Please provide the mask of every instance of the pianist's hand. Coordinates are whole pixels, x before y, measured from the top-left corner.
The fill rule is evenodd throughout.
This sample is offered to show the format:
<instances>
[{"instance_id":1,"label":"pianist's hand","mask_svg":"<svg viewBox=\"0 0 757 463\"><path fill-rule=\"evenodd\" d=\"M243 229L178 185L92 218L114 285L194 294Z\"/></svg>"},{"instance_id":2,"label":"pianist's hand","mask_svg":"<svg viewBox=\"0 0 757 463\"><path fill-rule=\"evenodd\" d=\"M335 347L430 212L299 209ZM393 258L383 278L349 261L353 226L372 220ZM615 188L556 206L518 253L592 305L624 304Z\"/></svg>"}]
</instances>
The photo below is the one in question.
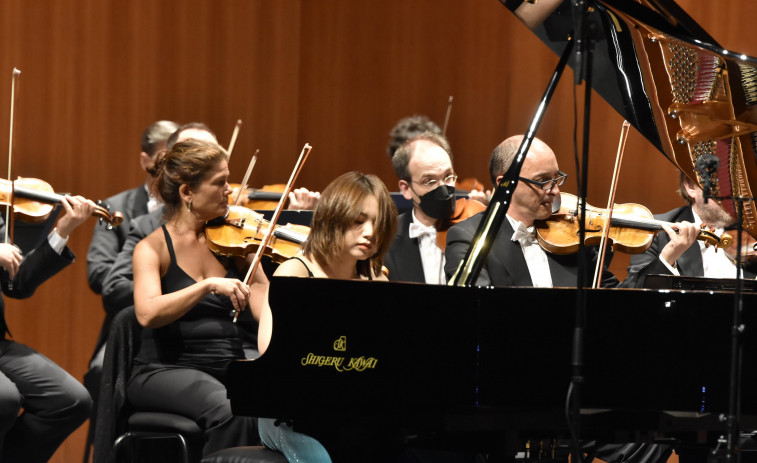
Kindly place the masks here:
<instances>
[{"instance_id":1,"label":"pianist's hand","mask_svg":"<svg viewBox=\"0 0 757 463\"><path fill-rule=\"evenodd\" d=\"M671 225L662 224L662 228L669 236L670 240L661 251L660 257L666 261L670 266L675 267L675 262L691 245L697 238L699 234L699 229L694 224L685 221Z\"/></svg>"},{"instance_id":2,"label":"pianist's hand","mask_svg":"<svg viewBox=\"0 0 757 463\"><path fill-rule=\"evenodd\" d=\"M208 278L212 293L216 295L223 295L229 297L234 307L235 311L240 312L244 310L247 305L250 295L250 290L248 286L244 284L241 280L232 278Z\"/></svg>"}]
</instances>

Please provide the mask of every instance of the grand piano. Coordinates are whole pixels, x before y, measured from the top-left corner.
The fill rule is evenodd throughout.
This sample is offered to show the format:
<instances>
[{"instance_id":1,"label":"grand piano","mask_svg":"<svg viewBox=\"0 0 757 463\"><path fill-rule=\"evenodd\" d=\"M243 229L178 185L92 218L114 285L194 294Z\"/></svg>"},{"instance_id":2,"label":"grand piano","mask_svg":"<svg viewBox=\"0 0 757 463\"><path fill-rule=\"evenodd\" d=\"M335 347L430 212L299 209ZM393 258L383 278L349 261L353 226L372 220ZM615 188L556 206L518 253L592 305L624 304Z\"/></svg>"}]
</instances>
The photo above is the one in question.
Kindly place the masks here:
<instances>
[{"instance_id":1,"label":"grand piano","mask_svg":"<svg viewBox=\"0 0 757 463\"><path fill-rule=\"evenodd\" d=\"M566 431L565 398L570 380L576 289L552 289L432 286L413 284L286 278L272 278L269 298L275 324L269 350L258 360L234 362L228 370L229 395L234 413L293 421L297 429L319 438L337 460L351 458L342 446L354 440L358 428L382 437L377 445L388 445L387 435L398 440L400 446L420 441L449 447L463 442L467 450L507 459L513 437L530 432L557 436ZM701 155L712 154L720 160L714 188L716 197L751 196L750 180L757 181L755 97L755 59L724 50L671 0L590 0L591 12L585 20L596 26L595 89L671 161L694 180L702 181L694 166ZM726 291L602 289L587 291L583 381L581 395L582 437L606 437L608 430L677 433L693 431L725 432L728 407L734 293ZM757 412L756 358L757 294L743 294L743 369L739 407L744 427ZM552 49L559 52L575 24L568 1L532 30ZM757 214L750 202L744 213L744 229L757 235ZM735 201L722 199L723 207L735 214ZM519 1L501 0L518 14ZM321 295L304 301L302 294Z\"/></svg>"},{"instance_id":2,"label":"grand piano","mask_svg":"<svg viewBox=\"0 0 757 463\"><path fill-rule=\"evenodd\" d=\"M298 428L322 439L336 455L342 442L336 432L343 423L388 421L407 434L439 436L477 434L488 438L474 449L486 453L505 452L508 431L550 431L557 435L566 428L563 409L569 378L575 295L574 289L495 288L481 287L468 288L385 282L343 281L276 277L271 280L270 301L275 323L270 349L257 360L236 362L229 368L229 394L235 414L292 420ZM588 322L585 341L585 379L582 406L588 435L614 427L629 431L725 431L719 415L727 412L732 294L725 292L613 289L588 290ZM744 369L742 411L746 414L757 414L757 380L754 369ZM757 337L748 329L744 341L744 365L755 365ZM757 326L757 311L744 312L744 325ZM757 294L745 294L745 307L756 307ZM302 305L301 294L322 294Z\"/></svg>"}]
</instances>

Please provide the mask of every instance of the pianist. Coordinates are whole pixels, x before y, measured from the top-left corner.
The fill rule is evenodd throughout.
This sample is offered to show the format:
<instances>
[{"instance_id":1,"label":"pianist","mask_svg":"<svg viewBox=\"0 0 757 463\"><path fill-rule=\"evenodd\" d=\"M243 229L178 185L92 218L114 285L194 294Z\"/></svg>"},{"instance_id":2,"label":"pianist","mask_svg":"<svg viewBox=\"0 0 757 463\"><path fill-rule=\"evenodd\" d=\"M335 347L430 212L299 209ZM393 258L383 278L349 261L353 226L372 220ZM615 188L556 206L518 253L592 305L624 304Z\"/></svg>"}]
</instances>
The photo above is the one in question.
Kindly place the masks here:
<instances>
[{"instance_id":1,"label":"pianist","mask_svg":"<svg viewBox=\"0 0 757 463\"><path fill-rule=\"evenodd\" d=\"M530 147L521 169L520 176L504 221L493 242L487 261L478 278L476 285L489 286L575 287L577 283L578 260L576 254L556 255L543 250L537 242L535 235L534 221L548 218L552 212L552 206L567 175L559 170L555 154L547 144L535 137ZM447 234L447 259L445 270L448 278L452 276L465 255L483 215L478 214L452 227ZM489 169L492 182L497 185L513 161L523 139L523 135L516 135L505 140L496 147L491 156ZM603 274L602 287L613 287L618 285L618 279L605 268Z\"/></svg>"},{"instance_id":2,"label":"pianist","mask_svg":"<svg viewBox=\"0 0 757 463\"><path fill-rule=\"evenodd\" d=\"M315 208L310 234L302 249L302 255L285 262L278 267L274 276L288 276L324 278L386 280L382 272L383 259L396 229L396 208L385 186L376 176L350 172L335 179L323 192ZM262 417L259 421L260 437L264 445L284 454L289 461L326 462L332 461L325 449L316 439L294 431L288 424ZM258 341L261 354L267 349L270 340L273 321L271 311L266 298L260 320ZM359 301L354 302L358 310Z\"/></svg>"},{"instance_id":3,"label":"pianist","mask_svg":"<svg viewBox=\"0 0 757 463\"><path fill-rule=\"evenodd\" d=\"M726 228L736 220L714 200L710 199L705 203L702 189L686 175L681 172L679 182L679 193L688 204L663 214L655 215L655 219L675 223L674 227L664 227L665 232L658 233L649 249L643 253L631 256L628 274L625 284L632 287L643 287L646 275L659 274L716 278L736 278L736 267L734 261L727 253L712 246L706 247L704 242L696 240L700 224L704 223L709 227L714 227L716 235L721 235ZM757 265L750 263L744 268L743 277L753 279L757 273Z\"/></svg>"}]
</instances>

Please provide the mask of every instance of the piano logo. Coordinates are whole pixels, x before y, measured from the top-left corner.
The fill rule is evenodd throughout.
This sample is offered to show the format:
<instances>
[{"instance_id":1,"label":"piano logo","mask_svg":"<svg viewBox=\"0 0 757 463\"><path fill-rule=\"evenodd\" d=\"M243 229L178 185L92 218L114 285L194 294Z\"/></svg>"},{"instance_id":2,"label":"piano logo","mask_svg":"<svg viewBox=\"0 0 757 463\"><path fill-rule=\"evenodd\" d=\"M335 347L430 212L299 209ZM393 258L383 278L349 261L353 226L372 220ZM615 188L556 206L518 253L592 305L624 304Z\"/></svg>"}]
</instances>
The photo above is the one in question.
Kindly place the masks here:
<instances>
[{"instance_id":1,"label":"piano logo","mask_svg":"<svg viewBox=\"0 0 757 463\"><path fill-rule=\"evenodd\" d=\"M341 337L334 341L333 346L334 350L337 351L342 351L342 352L346 351L346 336L341 336Z\"/></svg>"},{"instance_id":2,"label":"piano logo","mask_svg":"<svg viewBox=\"0 0 757 463\"><path fill-rule=\"evenodd\" d=\"M302 366L332 367L338 372L354 371L361 372L367 369L373 369L377 366L378 359L364 356L356 357L331 356L319 355L313 353L309 353L299 361ZM346 336L342 336L333 342L333 350L339 352L346 352L347 345Z\"/></svg>"}]
</instances>

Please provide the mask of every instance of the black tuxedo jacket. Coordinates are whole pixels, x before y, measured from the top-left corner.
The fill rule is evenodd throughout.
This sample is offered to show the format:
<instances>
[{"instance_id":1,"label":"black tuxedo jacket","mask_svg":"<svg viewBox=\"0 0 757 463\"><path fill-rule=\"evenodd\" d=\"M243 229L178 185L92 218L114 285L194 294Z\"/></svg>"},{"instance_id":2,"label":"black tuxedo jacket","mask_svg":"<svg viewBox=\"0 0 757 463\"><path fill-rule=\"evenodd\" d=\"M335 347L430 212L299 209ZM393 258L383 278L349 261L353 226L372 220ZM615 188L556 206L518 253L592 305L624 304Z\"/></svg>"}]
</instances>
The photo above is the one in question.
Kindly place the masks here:
<instances>
[{"instance_id":1,"label":"black tuxedo jacket","mask_svg":"<svg viewBox=\"0 0 757 463\"><path fill-rule=\"evenodd\" d=\"M149 196L143 184L136 188L122 192L109 198L105 202L111 212L118 211L123 214L124 220L121 226L110 228L98 224L95 228L87 255L88 271L88 280L90 288L97 294L101 294L104 281L125 241L129 230L129 224L131 220L148 212L147 205Z\"/></svg>"},{"instance_id":2,"label":"black tuxedo jacket","mask_svg":"<svg viewBox=\"0 0 757 463\"><path fill-rule=\"evenodd\" d=\"M420 251L418 245L418 238L409 238L409 227L413 220L411 210L398 215L398 229L394 239L390 248L386 255L384 264L389 271L388 279L392 281L413 282L425 283L425 276Z\"/></svg>"},{"instance_id":3,"label":"black tuxedo jacket","mask_svg":"<svg viewBox=\"0 0 757 463\"><path fill-rule=\"evenodd\" d=\"M656 235L649 249L643 253L631 256L627 279L626 279L623 286L634 287L643 287L645 275L658 274L671 275L672 273L662 262L659 258L660 252L670 240L669 236L663 231ZM699 243L695 242L682 254L676 262L679 274L683 276L689 276L700 277L704 275L703 264ZM670 222L680 222L685 221L694 222L694 215L691 206L684 206L662 214L655 215L655 219ZM757 273L757 264L748 264L744 269L744 278L753 279Z\"/></svg>"},{"instance_id":4,"label":"black tuxedo jacket","mask_svg":"<svg viewBox=\"0 0 757 463\"><path fill-rule=\"evenodd\" d=\"M2 286L2 291L5 295L18 299L28 298L35 292L36 288L74 260L74 253L66 246L60 255L51 248L47 239L40 241L37 247L31 251L25 254L10 289L8 275L5 271L0 272L0 282ZM3 298L0 296L0 330L3 336L9 332L4 315L5 308ZM4 221L0 217L0 235L4 235L5 231Z\"/></svg>"},{"instance_id":5,"label":"black tuxedo jacket","mask_svg":"<svg viewBox=\"0 0 757 463\"><path fill-rule=\"evenodd\" d=\"M486 262L475 284L482 286L534 286L519 242L512 241L511 237L514 231L506 217L495 237ZM448 279L452 276L465 255L483 216L482 212L450 228L447 235L445 272ZM578 262L577 254L560 255L546 252L552 281L554 287L577 287ZM602 287L614 287L618 285L618 280L606 268L603 273Z\"/></svg>"},{"instance_id":6,"label":"black tuxedo jacket","mask_svg":"<svg viewBox=\"0 0 757 463\"><path fill-rule=\"evenodd\" d=\"M128 227L128 234L120 251L115 258L102 284L102 294L106 315L96 346L95 354L107 339L113 317L123 309L134 305L133 298L133 276L132 257L134 249L141 240L160 226L163 213L163 207L150 213L132 219Z\"/></svg>"}]
</instances>

